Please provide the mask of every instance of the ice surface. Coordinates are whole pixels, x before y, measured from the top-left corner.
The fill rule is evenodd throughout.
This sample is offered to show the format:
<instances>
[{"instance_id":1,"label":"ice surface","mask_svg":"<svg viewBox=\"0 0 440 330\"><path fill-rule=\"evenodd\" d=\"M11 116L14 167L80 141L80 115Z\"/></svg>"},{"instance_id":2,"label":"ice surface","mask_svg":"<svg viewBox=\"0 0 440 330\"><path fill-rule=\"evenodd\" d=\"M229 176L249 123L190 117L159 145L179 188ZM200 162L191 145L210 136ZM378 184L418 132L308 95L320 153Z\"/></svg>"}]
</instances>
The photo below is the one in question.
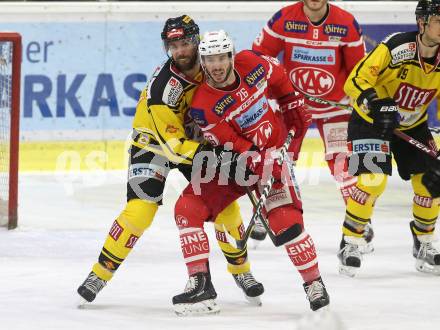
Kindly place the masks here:
<instances>
[{"instance_id":1,"label":"ice surface","mask_svg":"<svg viewBox=\"0 0 440 330\"><path fill-rule=\"evenodd\" d=\"M206 225L211 241L211 269L221 311L219 315L186 319L175 316L172 309L171 297L183 290L187 277L179 246L178 234L173 219L173 205L184 182L179 175L173 175L169 183L164 204L159 210L152 226L139 241L131 254L110 283L87 309L77 309L77 287L86 277L97 257L109 227L125 203L125 172L105 172L68 175L56 175L28 174L20 176L19 229L10 232L0 228L0 329L208 329L212 330L221 329L341 329L340 325L331 325L334 314L326 313L325 322L310 313L299 276L282 248L277 249L267 240L256 249L249 252L254 276L264 283L266 290L261 308L248 305L226 269L225 260L215 242L211 223ZM410 185L395 177L391 179L386 191L377 203L373 220L375 232L375 252L365 258L359 276L353 279L338 275L336 254L341 236L340 230L344 212L343 204L326 169L299 173L302 184L306 227L313 238L318 249L320 268L331 298L331 311L341 317L346 329L360 330L403 329L436 329L440 321L440 278L419 273L414 268L414 261L411 254L412 241L408 224L412 214ZM249 220L251 213L250 203L244 198L240 200L244 217Z\"/></svg>"}]
</instances>

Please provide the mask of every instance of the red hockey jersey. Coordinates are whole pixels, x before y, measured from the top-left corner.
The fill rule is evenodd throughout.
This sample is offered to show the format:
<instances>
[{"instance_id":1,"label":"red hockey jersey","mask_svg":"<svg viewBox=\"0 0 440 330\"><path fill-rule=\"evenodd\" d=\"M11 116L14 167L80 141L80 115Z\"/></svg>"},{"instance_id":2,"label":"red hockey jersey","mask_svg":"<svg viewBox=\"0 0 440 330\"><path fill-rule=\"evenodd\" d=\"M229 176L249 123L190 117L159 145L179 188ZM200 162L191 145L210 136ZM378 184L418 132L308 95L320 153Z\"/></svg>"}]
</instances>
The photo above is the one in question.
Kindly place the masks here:
<instances>
[{"instance_id":1,"label":"red hockey jersey","mask_svg":"<svg viewBox=\"0 0 440 330\"><path fill-rule=\"evenodd\" d=\"M228 142L232 143L232 150L241 153L247 151L254 145L263 150L274 146L278 147L283 144L286 134L286 129L280 118L279 114L275 113L267 99L278 99L294 91L293 85L289 81L284 68L275 58L257 55L252 51L246 50L235 54L234 65L235 72L239 77L238 86L232 90L216 89L205 82L197 90L193 98L189 114L196 123L201 127L204 137L214 145L223 145Z\"/></svg>"},{"instance_id":2,"label":"red hockey jersey","mask_svg":"<svg viewBox=\"0 0 440 330\"><path fill-rule=\"evenodd\" d=\"M350 72L365 54L365 47L362 36L361 29L352 14L334 5L329 4L328 15L321 24L315 26L304 13L302 1L282 9L273 15L253 44L253 50L275 57L284 50L283 59L284 65L288 72L289 77L296 89L305 94L337 102L348 103L348 100L343 100L345 96L343 89L344 84ZM305 100L315 118L329 117L346 113L345 111Z\"/></svg>"}]
</instances>

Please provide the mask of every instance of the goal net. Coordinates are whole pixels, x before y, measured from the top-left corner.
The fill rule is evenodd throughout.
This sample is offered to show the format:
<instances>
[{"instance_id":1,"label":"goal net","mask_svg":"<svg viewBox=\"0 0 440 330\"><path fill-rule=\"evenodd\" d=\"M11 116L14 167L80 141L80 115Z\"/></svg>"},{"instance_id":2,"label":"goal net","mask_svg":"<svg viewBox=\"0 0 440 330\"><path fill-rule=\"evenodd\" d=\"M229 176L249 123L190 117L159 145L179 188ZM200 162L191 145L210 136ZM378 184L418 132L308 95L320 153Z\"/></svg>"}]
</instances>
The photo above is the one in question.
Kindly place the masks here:
<instances>
[{"instance_id":1,"label":"goal net","mask_svg":"<svg viewBox=\"0 0 440 330\"><path fill-rule=\"evenodd\" d=\"M12 229L17 226L17 196L18 174L19 112L20 88L21 43L21 38L19 34L7 32L0 32L0 225Z\"/></svg>"}]
</instances>

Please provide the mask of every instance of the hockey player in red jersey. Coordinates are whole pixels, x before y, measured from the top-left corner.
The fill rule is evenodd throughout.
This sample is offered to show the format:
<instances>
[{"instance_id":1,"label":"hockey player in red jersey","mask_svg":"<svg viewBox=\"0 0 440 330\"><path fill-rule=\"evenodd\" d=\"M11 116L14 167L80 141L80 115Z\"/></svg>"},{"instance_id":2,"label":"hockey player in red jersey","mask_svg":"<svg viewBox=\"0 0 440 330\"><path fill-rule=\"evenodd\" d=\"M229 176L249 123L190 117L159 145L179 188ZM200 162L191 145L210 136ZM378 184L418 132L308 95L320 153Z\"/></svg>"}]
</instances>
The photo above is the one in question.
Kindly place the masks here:
<instances>
[{"instance_id":1,"label":"hockey player in red jersey","mask_svg":"<svg viewBox=\"0 0 440 330\"><path fill-rule=\"evenodd\" d=\"M85 281L78 288L78 293L84 301L92 302L100 291L108 284L143 234L150 227L161 204L168 176L171 171L178 170L189 182L191 178L192 164L195 155L204 144L203 137L197 134L196 125L188 119L187 113L194 93L203 79L203 71L199 62L198 47L200 38L198 25L187 14L167 19L163 27L161 38L168 58L154 73L140 96L133 122L133 135L128 172L127 193L127 205L113 223L98 257ZM219 245L227 261L227 269L247 299L258 304L258 298L264 291L263 285L254 279L251 271L246 248L238 249L221 239L225 234L224 229L228 229L233 237L239 238L243 224L238 203L234 202L223 210L214 221L215 231Z\"/></svg>"},{"instance_id":2,"label":"hockey player in red jersey","mask_svg":"<svg viewBox=\"0 0 440 330\"><path fill-rule=\"evenodd\" d=\"M282 166L275 162L277 148L282 147L287 135L287 129L293 127L296 133L291 150L296 156L303 134L312 119L303 106L303 99L289 81L284 69L276 59L266 56L261 57L249 50L242 51L234 56L233 43L223 30L205 33L199 47L201 62L206 74L206 80L195 93L189 114L200 127L206 139L212 143L218 163L229 166L227 182L222 181L223 168L212 180L198 180L193 167L192 181L179 198L175 207L175 219L179 229L182 251L190 278L184 292L174 297L173 302L176 310L196 308L212 308L216 294L210 277L208 265L209 244L204 229L204 223L215 217L226 205L246 193L246 183L252 189L260 190L267 177L273 176L276 180L264 206L270 228L275 234L288 233L280 244L285 246L288 255L304 280L304 287L312 310L316 310L329 304L329 297L320 275L315 247L312 239L304 228L299 191L292 178L293 166L288 162ZM282 113L275 113L267 99L277 99ZM247 174L249 181L243 180Z\"/></svg>"},{"instance_id":3,"label":"hockey player in red jersey","mask_svg":"<svg viewBox=\"0 0 440 330\"><path fill-rule=\"evenodd\" d=\"M303 0L282 9L274 14L252 45L253 50L275 57L283 51L283 63L294 86L298 91L316 98L321 98L339 103L348 103L348 99L343 90L343 86L351 70L361 59L365 53L365 48L360 27L353 15L335 5L329 4L327 0ZM325 147L325 156L328 166L338 185L345 203L347 202L350 192L356 184L356 177L351 176L347 173L348 165L347 157L348 151L346 142L348 121L350 116L348 111L314 102L306 98L306 102L316 124ZM366 240L371 241L373 233L369 225ZM371 245L365 252L372 249Z\"/></svg>"}]
</instances>

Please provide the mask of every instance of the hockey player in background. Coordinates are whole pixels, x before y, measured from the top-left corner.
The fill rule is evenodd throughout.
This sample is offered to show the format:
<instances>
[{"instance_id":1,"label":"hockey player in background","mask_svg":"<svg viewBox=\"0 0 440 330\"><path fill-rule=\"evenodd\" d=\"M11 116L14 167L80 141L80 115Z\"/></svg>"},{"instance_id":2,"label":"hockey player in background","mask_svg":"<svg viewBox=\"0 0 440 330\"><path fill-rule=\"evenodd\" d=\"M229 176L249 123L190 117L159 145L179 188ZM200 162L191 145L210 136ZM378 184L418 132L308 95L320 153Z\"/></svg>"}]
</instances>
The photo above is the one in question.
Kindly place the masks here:
<instances>
[{"instance_id":1,"label":"hockey player in background","mask_svg":"<svg viewBox=\"0 0 440 330\"><path fill-rule=\"evenodd\" d=\"M208 310L216 305L215 299L216 295L211 279L208 266L209 243L203 228L205 222L215 217L227 205L246 193L244 182L238 178L245 178L246 171L256 181L262 177L264 168L276 181L265 204L265 210L270 227L276 235L288 232L283 243L288 255L304 280L304 287L312 310L316 310L329 304L329 297L320 275L315 247L312 238L304 229L301 203L298 187L294 184L291 176L292 166L281 166L274 162L275 155L271 153L282 146L286 138L287 128L294 127L296 133L290 151L297 154L303 136L302 131L307 129L311 118L303 106L303 97L295 91L280 63L272 57L261 57L249 50L242 51L235 55L232 41L223 30L205 33L199 47L201 62L206 74L206 80L195 93L189 114L200 127L206 139L212 143L220 164L230 164L229 181L220 184L219 175L211 180L192 180L177 201L175 208L175 219L180 232L183 253L190 277L184 292L172 298L177 313L183 313L202 306ZM282 113L277 115L267 101L271 98L278 100ZM251 186L251 190L260 187L265 181Z\"/></svg>"},{"instance_id":2,"label":"hockey player in background","mask_svg":"<svg viewBox=\"0 0 440 330\"><path fill-rule=\"evenodd\" d=\"M348 104L349 100L343 90L343 85L348 75L356 64L365 55L365 48L360 27L353 15L335 5L329 4L327 0L303 0L282 9L273 15L254 42L252 49L261 53L275 57L283 52L283 63L296 90L307 95L340 103ZM329 168L338 185L344 201L347 202L351 189L356 185L356 178L347 174L347 128L349 117L349 111L317 103L306 98L305 101L311 113L325 147L325 158ZM374 235L370 225L367 229L367 241L371 241ZM372 244L365 249L365 253L372 251Z\"/></svg>"},{"instance_id":3,"label":"hockey player in background","mask_svg":"<svg viewBox=\"0 0 440 330\"><path fill-rule=\"evenodd\" d=\"M419 31L392 34L385 39L354 68L344 86L345 91L354 101L354 110L348 126L348 138L351 154L349 171L358 177L358 181L347 204L345 220L343 226L343 237L338 255L340 262L340 272L354 277L361 264L361 255L358 250L365 242L363 235L365 226L371 218L375 202L385 189L387 178L392 172L392 154L396 162L399 175L404 180L411 180L414 193L412 212L414 220L410 222L410 229L414 240L413 251L418 271L440 274L440 252L432 245L435 226L439 211L440 183L440 161L432 158L393 134L394 129L402 130L408 135L436 150L436 146L427 124L427 107L432 100L439 95L440 77L440 0L423 0L418 2L415 14Z\"/></svg>"},{"instance_id":4,"label":"hockey player in background","mask_svg":"<svg viewBox=\"0 0 440 330\"><path fill-rule=\"evenodd\" d=\"M133 123L133 141L131 146L127 188L127 204L122 212L113 223L98 259L84 283L78 289L79 295L89 302L93 301L98 293L113 276L143 233L151 224L161 201L167 176L170 170L177 169L189 180L191 176L192 160L203 146L194 130L195 124L184 120L195 90L202 80L203 74L200 65L198 53L199 35L199 27L188 15L179 16L166 21L161 37L169 58L163 65L156 69L147 87L141 94L137 107ZM238 250L220 238L218 242L227 260L227 268L247 297L257 299L264 291L262 284L256 281L251 273L246 249ZM238 204L234 202L227 206L215 219L216 237L224 237L224 227L238 240L243 226Z\"/></svg>"}]
</instances>

